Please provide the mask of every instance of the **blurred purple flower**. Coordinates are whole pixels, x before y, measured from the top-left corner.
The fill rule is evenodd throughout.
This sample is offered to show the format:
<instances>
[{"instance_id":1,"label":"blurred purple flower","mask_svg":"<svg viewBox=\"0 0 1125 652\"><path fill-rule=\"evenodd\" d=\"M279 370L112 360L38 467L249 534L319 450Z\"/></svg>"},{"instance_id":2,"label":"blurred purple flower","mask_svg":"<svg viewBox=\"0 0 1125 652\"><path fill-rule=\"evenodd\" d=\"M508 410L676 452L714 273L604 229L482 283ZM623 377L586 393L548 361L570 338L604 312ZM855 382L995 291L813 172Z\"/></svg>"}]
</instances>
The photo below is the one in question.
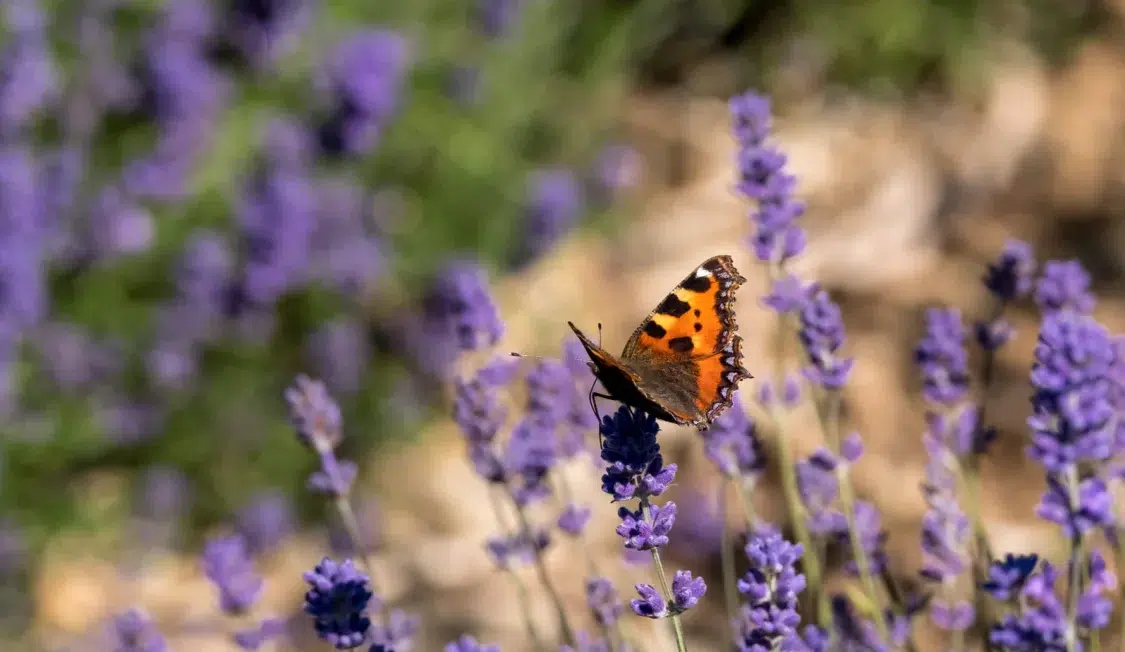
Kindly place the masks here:
<instances>
[{"instance_id":1,"label":"blurred purple flower","mask_svg":"<svg viewBox=\"0 0 1125 652\"><path fill-rule=\"evenodd\" d=\"M1035 261L1033 251L1028 243L1017 240L1008 240L997 261L989 264L987 273L984 278L984 284L997 299L1007 302L1028 295L1033 289L1033 276L1035 269Z\"/></svg>"},{"instance_id":2,"label":"blurred purple flower","mask_svg":"<svg viewBox=\"0 0 1125 652\"><path fill-rule=\"evenodd\" d=\"M584 199L581 185L573 172L565 168L548 168L535 173L529 181L528 195L525 201L522 240L516 261L522 264L540 257L554 247L581 218Z\"/></svg>"},{"instance_id":3,"label":"blurred purple flower","mask_svg":"<svg viewBox=\"0 0 1125 652\"><path fill-rule=\"evenodd\" d=\"M512 567L516 563L531 563L544 550L550 545L551 539L547 529L535 528L530 531L524 530L513 534L488 538L486 545L486 549L498 568L505 569Z\"/></svg>"},{"instance_id":4,"label":"blurred purple flower","mask_svg":"<svg viewBox=\"0 0 1125 652\"><path fill-rule=\"evenodd\" d=\"M148 616L136 609L131 609L114 617L110 633L111 642L113 652L165 652L168 648L165 639Z\"/></svg>"},{"instance_id":5,"label":"blurred purple flower","mask_svg":"<svg viewBox=\"0 0 1125 652\"><path fill-rule=\"evenodd\" d=\"M31 152L22 147L1 147L0 152L0 329L10 329L17 334L39 322L47 311L48 300L43 265L42 199L40 181Z\"/></svg>"},{"instance_id":6,"label":"blurred purple flower","mask_svg":"<svg viewBox=\"0 0 1125 652\"><path fill-rule=\"evenodd\" d=\"M470 445L490 445L507 420L508 413L500 390L510 382L519 368L519 361L512 358L496 357L482 368L470 379L457 378L454 382L455 397L452 416Z\"/></svg>"},{"instance_id":7,"label":"blurred purple flower","mask_svg":"<svg viewBox=\"0 0 1125 652\"><path fill-rule=\"evenodd\" d=\"M423 299L423 308L425 327L436 336L447 338L456 343L462 351L473 351L495 345L503 335L504 326L493 298L490 293L483 270L475 264L468 262L453 262L446 265L438 274Z\"/></svg>"},{"instance_id":8,"label":"blurred purple flower","mask_svg":"<svg viewBox=\"0 0 1125 652\"><path fill-rule=\"evenodd\" d=\"M999 622L993 625L989 633L989 642L1004 649L1051 650L1066 650L1066 633L1069 627L1065 606L1055 593L1053 587L1060 573L1048 562L1044 562L1038 571L1029 575L1019 590L1018 601L1019 611L1003 616Z\"/></svg>"},{"instance_id":9,"label":"blurred purple flower","mask_svg":"<svg viewBox=\"0 0 1125 652\"><path fill-rule=\"evenodd\" d=\"M497 38L508 35L519 18L526 0L477 0L477 7L476 12L477 22L484 35L490 38Z\"/></svg>"},{"instance_id":10,"label":"blurred purple flower","mask_svg":"<svg viewBox=\"0 0 1125 652\"><path fill-rule=\"evenodd\" d=\"M580 505L573 503L568 503L561 512L556 523L559 529L570 536L576 537L581 535L591 517L592 512L589 507Z\"/></svg>"},{"instance_id":11,"label":"blurred purple flower","mask_svg":"<svg viewBox=\"0 0 1125 652\"><path fill-rule=\"evenodd\" d=\"M771 132L770 99L751 92L730 99L729 107L732 117L734 134L739 144L738 163L740 178L738 185L739 192L756 203L751 217L756 227L750 245L761 262L783 262L800 254L805 246L807 236L796 220L804 213L805 205L793 197L797 179L785 171L786 157L782 152L766 142Z\"/></svg>"},{"instance_id":12,"label":"blurred purple flower","mask_svg":"<svg viewBox=\"0 0 1125 652\"><path fill-rule=\"evenodd\" d=\"M338 318L324 324L311 333L306 343L306 348L312 370L337 394L350 395L356 393L361 387L367 368L369 356L367 334L362 324L348 319Z\"/></svg>"},{"instance_id":13,"label":"blurred purple flower","mask_svg":"<svg viewBox=\"0 0 1125 652\"><path fill-rule=\"evenodd\" d=\"M528 399L527 412L553 427L559 427L568 416L575 399L577 389L573 376L567 366L559 360L545 358L535 362L525 377Z\"/></svg>"},{"instance_id":14,"label":"blurred purple flower","mask_svg":"<svg viewBox=\"0 0 1125 652\"><path fill-rule=\"evenodd\" d=\"M1065 536L1071 540L1078 540L1095 528L1109 526L1114 523L1113 499L1105 481L1095 476L1080 480L1075 491L1063 484L1063 480L1054 475L1048 475L1048 489L1036 508L1036 515L1050 522L1060 525Z\"/></svg>"},{"instance_id":15,"label":"blurred purple flower","mask_svg":"<svg viewBox=\"0 0 1125 652\"><path fill-rule=\"evenodd\" d=\"M767 528L752 534L744 550L750 563L749 571L737 583L738 590L747 597L747 603L742 606L737 623L738 635L736 641L737 649L741 652L776 649L794 649L792 642L801 619L797 609L798 596L806 588L805 576L797 572L796 565L803 553L802 545L789 543L775 529Z\"/></svg>"},{"instance_id":16,"label":"blurred purple flower","mask_svg":"<svg viewBox=\"0 0 1125 652\"><path fill-rule=\"evenodd\" d=\"M476 639L468 635L462 635L458 640L447 644L444 648L444 652L500 652L499 646L495 645L478 643Z\"/></svg>"},{"instance_id":17,"label":"blurred purple flower","mask_svg":"<svg viewBox=\"0 0 1125 652\"><path fill-rule=\"evenodd\" d=\"M820 385L829 390L840 390L846 382L853 365L854 359L839 357L838 352L845 340L845 331L840 308L830 297L826 291L814 285L807 290L808 298L800 310L800 321L799 336L811 365L805 369L806 376L810 381Z\"/></svg>"},{"instance_id":18,"label":"blurred purple flower","mask_svg":"<svg viewBox=\"0 0 1125 652\"><path fill-rule=\"evenodd\" d=\"M246 543L248 551L255 555L266 553L272 550L293 532L295 518L290 500L282 491L271 490L260 492L251 497L250 501L237 513L237 528Z\"/></svg>"},{"instance_id":19,"label":"blurred purple flower","mask_svg":"<svg viewBox=\"0 0 1125 652\"><path fill-rule=\"evenodd\" d=\"M407 613L398 609L390 611L386 624L376 624L372 626L371 634L372 646L368 652L411 652L414 647L414 639L419 631L420 619L417 615Z\"/></svg>"},{"instance_id":20,"label":"blurred purple flower","mask_svg":"<svg viewBox=\"0 0 1125 652\"><path fill-rule=\"evenodd\" d=\"M94 383L111 384L123 369L122 352L110 343L96 340L80 325L63 322L49 322L43 324L32 333L32 341L46 373L55 387L66 392L74 392L91 387Z\"/></svg>"},{"instance_id":21,"label":"blurred purple flower","mask_svg":"<svg viewBox=\"0 0 1125 652\"><path fill-rule=\"evenodd\" d=\"M955 309L928 309L925 318L926 326L925 335L915 349L914 359L922 371L923 379L923 396L932 403L947 406L952 406L965 398L969 388L968 355L964 347L965 331L959 311Z\"/></svg>"},{"instance_id":22,"label":"blurred purple flower","mask_svg":"<svg viewBox=\"0 0 1125 652\"><path fill-rule=\"evenodd\" d=\"M818 535L836 535L847 532L847 521L843 513L833 507L839 495L839 485L836 472L836 468L839 463L835 456L825 448L820 448L806 459L797 463L796 473L800 497L808 512L808 526L811 533Z\"/></svg>"},{"instance_id":23,"label":"blurred purple flower","mask_svg":"<svg viewBox=\"0 0 1125 652\"><path fill-rule=\"evenodd\" d=\"M146 469L141 478L139 498L139 515L149 519L164 521L174 521L183 517L190 508L192 495L190 480L182 471L173 467L154 465Z\"/></svg>"},{"instance_id":24,"label":"blurred purple flower","mask_svg":"<svg viewBox=\"0 0 1125 652\"><path fill-rule=\"evenodd\" d=\"M1023 555L1015 555L1008 553L1003 559L994 561L990 564L989 573L989 579L984 582L980 588L996 599L1003 601L1010 601L1018 594L1024 583L1035 569L1040 558L1035 554Z\"/></svg>"},{"instance_id":25,"label":"blurred purple flower","mask_svg":"<svg viewBox=\"0 0 1125 652\"><path fill-rule=\"evenodd\" d=\"M1096 299L1089 291L1091 278L1078 260L1051 260L1044 264L1041 276L1037 282L1035 290L1035 302L1044 314L1065 310L1069 310L1082 314L1088 314L1092 312Z\"/></svg>"},{"instance_id":26,"label":"blurred purple flower","mask_svg":"<svg viewBox=\"0 0 1125 652\"><path fill-rule=\"evenodd\" d=\"M326 67L322 84L331 95L330 116L319 128L320 146L329 154L363 155L369 153L374 147L383 128L396 109L409 62L409 46L404 36L388 30L369 30L347 37L337 46Z\"/></svg>"},{"instance_id":27,"label":"blurred purple flower","mask_svg":"<svg viewBox=\"0 0 1125 652\"><path fill-rule=\"evenodd\" d=\"M575 646L565 645L559 646L559 652L613 652L613 648L608 640L604 638L598 638L584 631L579 631L576 636Z\"/></svg>"},{"instance_id":28,"label":"blurred purple flower","mask_svg":"<svg viewBox=\"0 0 1125 652\"><path fill-rule=\"evenodd\" d=\"M243 298L253 305L270 306L295 285L305 281L310 260L311 238L316 221L314 192L306 171L266 157L243 192L236 210L243 240L245 263L243 275Z\"/></svg>"},{"instance_id":29,"label":"blurred purple flower","mask_svg":"<svg viewBox=\"0 0 1125 652\"><path fill-rule=\"evenodd\" d=\"M259 600L263 586L263 580L254 568L244 539L239 535L215 538L208 541L202 555L202 565L206 577L214 583L219 592L219 606L224 612L235 615L244 614Z\"/></svg>"},{"instance_id":30,"label":"blurred purple flower","mask_svg":"<svg viewBox=\"0 0 1125 652\"><path fill-rule=\"evenodd\" d=\"M150 212L131 199L119 187L107 186L98 194L91 207L88 217L88 235L93 256L99 260L113 260L119 257L140 253L150 249L156 236L154 220Z\"/></svg>"},{"instance_id":31,"label":"blurred purple flower","mask_svg":"<svg viewBox=\"0 0 1125 652\"><path fill-rule=\"evenodd\" d=\"M360 299L374 287L384 272L386 263L382 246L367 222L371 211L371 197L356 185L336 180L319 183L315 190L317 207L316 224L311 243L311 276L348 297Z\"/></svg>"},{"instance_id":32,"label":"blurred purple flower","mask_svg":"<svg viewBox=\"0 0 1125 652\"><path fill-rule=\"evenodd\" d=\"M685 489L680 491L678 503L681 507L678 511L677 520L678 537L670 542L677 556L689 558L706 558L718 553L722 544L723 516L719 511L715 496L699 492L693 489Z\"/></svg>"},{"instance_id":33,"label":"blurred purple flower","mask_svg":"<svg viewBox=\"0 0 1125 652\"><path fill-rule=\"evenodd\" d=\"M7 27L7 38L0 56L0 136L9 138L21 132L58 94L57 70L53 60L48 39L48 17L34 0L10 0L4 4L4 21Z\"/></svg>"},{"instance_id":34,"label":"blurred purple flower","mask_svg":"<svg viewBox=\"0 0 1125 652\"><path fill-rule=\"evenodd\" d=\"M533 416L526 416L513 429L507 443L503 461L505 475L510 482L510 489L517 504L522 507L550 496L550 487L547 483L548 474L558 461L557 446L552 426Z\"/></svg>"},{"instance_id":35,"label":"blurred purple flower","mask_svg":"<svg viewBox=\"0 0 1125 652\"><path fill-rule=\"evenodd\" d=\"M766 469L766 460L762 444L757 435L755 425L736 397L730 408L722 413L703 434L705 455L725 476L743 480L748 486L752 486Z\"/></svg>"},{"instance_id":36,"label":"blurred purple flower","mask_svg":"<svg viewBox=\"0 0 1125 652\"><path fill-rule=\"evenodd\" d=\"M342 418L339 406L330 395L324 383L302 374L296 377L293 385L285 390L285 399L289 406L290 420L302 443L316 450L330 450L335 448L342 439Z\"/></svg>"},{"instance_id":37,"label":"blurred purple flower","mask_svg":"<svg viewBox=\"0 0 1125 652\"><path fill-rule=\"evenodd\" d=\"M274 618L267 618L251 628L238 631L232 635L232 639L238 647L244 650L257 650L269 641L280 637L287 632L287 624L285 620Z\"/></svg>"},{"instance_id":38,"label":"blurred purple flower","mask_svg":"<svg viewBox=\"0 0 1125 652\"><path fill-rule=\"evenodd\" d=\"M612 144L601 150L595 162L591 175L594 196L600 204L607 205L623 191L633 187L639 182L642 160L636 149L624 144Z\"/></svg>"},{"instance_id":39,"label":"blurred purple flower","mask_svg":"<svg viewBox=\"0 0 1125 652\"><path fill-rule=\"evenodd\" d=\"M256 67L263 67L271 64L294 48L302 32L309 24L311 6L307 0L231 0L227 5L227 20L224 26L226 32L225 36L250 64Z\"/></svg>"},{"instance_id":40,"label":"blurred purple flower","mask_svg":"<svg viewBox=\"0 0 1125 652\"><path fill-rule=\"evenodd\" d=\"M612 628L615 624L623 611L623 606L611 581L603 577L593 577L586 580L585 588L587 605L599 626L605 628Z\"/></svg>"}]
</instances>

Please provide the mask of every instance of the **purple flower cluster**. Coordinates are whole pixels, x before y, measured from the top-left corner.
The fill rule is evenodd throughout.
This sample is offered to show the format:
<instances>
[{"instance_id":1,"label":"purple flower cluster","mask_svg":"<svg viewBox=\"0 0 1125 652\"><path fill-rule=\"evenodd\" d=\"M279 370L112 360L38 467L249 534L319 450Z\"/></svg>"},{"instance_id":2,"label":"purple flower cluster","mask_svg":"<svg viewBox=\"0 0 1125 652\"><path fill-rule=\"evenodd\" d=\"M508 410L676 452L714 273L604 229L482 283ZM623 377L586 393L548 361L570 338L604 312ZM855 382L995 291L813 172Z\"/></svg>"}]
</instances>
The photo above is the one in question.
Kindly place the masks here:
<instances>
[{"instance_id":1,"label":"purple flower cluster","mask_svg":"<svg viewBox=\"0 0 1125 652\"><path fill-rule=\"evenodd\" d=\"M639 499L636 511L622 505L617 512L621 521L616 530L626 549L641 551L651 550L656 560L657 550L668 543L668 535L675 521L676 505L670 501L662 506L651 504L650 498L661 495L674 480L677 467L673 464L665 466L656 437L659 427L656 420L642 411L623 406L612 415L603 417L600 432L603 440L601 457L608 465L602 478L602 491L612 496L615 502ZM665 597L660 590L650 584L639 584L635 587L640 597L630 603L635 614L650 618L661 618L678 615L694 606L707 590L703 578L693 578L690 572L681 570L675 573L669 595Z\"/></svg>"},{"instance_id":2,"label":"purple flower cluster","mask_svg":"<svg viewBox=\"0 0 1125 652\"><path fill-rule=\"evenodd\" d=\"M925 335L915 350L915 360L923 374L923 395L926 400L937 405L952 406L964 399L969 389L968 355L964 345L966 335L959 311L955 309L929 309L925 316L926 325Z\"/></svg>"},{"instance_id":3,"label":"purple flower cluster","mask_svg":"<svg viewBox=\"0 0 1125 652\"><path fill-rule=\"evenodd\" d=\"M319 128L320 147L329 155L365 155L373 150L386 123L393 115L399 103L400 90L407 72L410 57L408 41L400 34L388 30L374 29L352 35L338 45L324 72L322 84L329 96L329 113Z\"/></svg>"},{"instance_id":4,"label":"purple flower cluster","mask_svg":"<svg viewBox=\"0 0 1125 652\"><path fill-rule=\"evenodd\" d=\"M845 333L840 308L825 291L814 284L806 289L807 300L802 305L799 312L800 324L799 337L811 365L805 369L806 376L809 380L829 390L839 390L845 385L854 363L854 359L839 357L839 349L844 344Z\"/></svg>"},{"instance_id":5,"label":"purple flower cluster","mask_svg":"<svg viewBox=\"0 0 1125 652\"><path fill-rule=\"evenodd\" d=\"M751 217L756 229L751 241L751 247L758 259L765 262L782 264L804 251L807 236L796 220L804 213L805 205L794 197L796 178L785 170L787 159L785 154L767 142L771 132L770 100L751 91L730 100L730 112L732 117L734 134L739 146L737 165L740 179L737 185L739 192L756 203Z\"/></svg>"},{"instance_id":6,"label":"purple flower cluster","mask_svg":"<svg viewBox=\"0 0 1125 652\"><path fill-rule=\"evenodd\" d=\"M335 449L342 439L340 408L330 395L322 382L298 375L292 386L286 390L285 397L289 407L290 419L298 436L303 443L317 453L321 468L309 476L308 485L311 490L342 497L349 493L357 472L357 467L353 462L336 458Z\"/></svg>"},{"instance_id":7,"label":"purple flower cluster","mask_svg":"<svg viewBox=\"0 0 1125 652\"><path fill-rule=\"evenodd\" d=\"M747 602L742 605L736 625L737 636L735 642L738 652L757 652L761 650L800 650L800 640L795 630L802 620L797 610L798 596L806 587L805 576L796 570L796 564L803 554L802 545L789 543L775 530L767 528L752 534L744 549L750 564L749 571L737 583L738 591L746 596Z\"/></svg>"},{"instance_id":8,"label":"purple flower cluster","mask_svg":"<svg viewBox=\"0 0 1125 652\"><path fill-rule=\"evenodd\" d=\"M1059 261L1054 260L1045 262L1041 275L1035 286L1035 301L1044 315L1061 311L1070 311L1082 314L1091 314L1095 304L1095 298L1089 291L1091 278L1078 260Z\"/></svg>"},{"instance_id":9,"label":"purple flower cluster","mask_svg":"<svg viewBox=\"0 0 1125 652\"><path fill-rule=\"evenodd\" d=\"M136 609L131 609L114 617L110 630L111 650L115 652L164 652L169 649L166 640L146 614Z\"/></svg>"},{"instance_id":10,"label":"purple flower cluster","mask_svg":"<svg viewBox=\"0 0 1125 652\"><path fill-rule=\"evenodd\" d=\"M225 612L235 615L246 613L257 601L263 588L263 580L255 569L247 548L246 541L240 535L212 539L207 543L202 556L202 564L206 577L214 583L219 592L221 609Z\"/></svg>"},{"instance_id":11,"label":"purple flower cluster","mask_svg":"<svg viewBox=\"0 0 1125 652\"><path fill-rule=\"evenodd\" d=\"M755 423L746 413L736 396L730 408L722 413L703 434L704 452L707 457L725 476L741 481L751 488L766 470L766 460L762 443L757 434Z\"/></svg>"},{"instance_id":12,"label":"purple flower cluster","mask_svg":"<svg viewBox=\"0 0 1125 652\"><path fill-rule=\"evenodd\" d=\"M321 638L338 649L351 649L362 645L371 626L371 620L367 613L374 596L368 585L368 577L358 570L350 560L338 562L325 557L313 570L305 573L304 578L310 587L305 596L304 611L313 617L315 630Z\"/></svg>"},{"instance_id":13,"label":"purple flower cluster","mask_svg":"<svg viewBox=\"0 0 1125 652\"><path fill-rule=\"evenodd\" d=\"M583 209L583 191L578 179L571 170L564 168L549 168L537 172L530 180L524 211L522 244L517 256L519 262L531 261L541 256L552 248L580 220Z\"/></svg>"},{"instance_id":14,"label":"purple flower cluster","mask_svg":"<svg viewBox=\"0 0 1125 652\"><path fill-rule=\"evenodd\" d=\"M1089 554L1085 570L1071 566L1069 573L1089 572L1089 579L1081 594L1077 596L1074 623L1070 622L1065 605L1054 589L1061 573L1051 563L1044 562L1034 571L1035 557L1008 557L1006 561L994 563L990 572L992 579L985 587L993 596L1012 603L1015 608L1005 615L990 630L989 639L992 644L1004 650L1060 650L1071 649L1070 643L1081 633L1102 629L1109 624L1113 595L1118 581L1099 553Z\"/></svg>"}]
</instances>

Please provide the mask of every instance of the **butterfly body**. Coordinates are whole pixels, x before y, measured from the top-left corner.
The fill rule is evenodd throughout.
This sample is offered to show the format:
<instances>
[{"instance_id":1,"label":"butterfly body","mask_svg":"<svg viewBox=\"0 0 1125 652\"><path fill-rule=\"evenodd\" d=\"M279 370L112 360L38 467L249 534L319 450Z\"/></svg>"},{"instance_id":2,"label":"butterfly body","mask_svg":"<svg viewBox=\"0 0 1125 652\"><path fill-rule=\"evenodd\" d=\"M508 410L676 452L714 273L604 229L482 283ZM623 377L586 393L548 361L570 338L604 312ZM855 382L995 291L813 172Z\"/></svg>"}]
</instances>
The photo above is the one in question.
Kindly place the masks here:
<instances>
[{"instance_id":1,"label":"butterfly body","mask_svg":"<svg viewBox=\"0 0 1125 652\"><path fill-rule=\"evenodd\" d=\"M734 292L746 280L735 270L730 256L717 256L704 262L679 284L649 315L635 331L619 357L615 357L590 340L572 323L568 322L591 358L590 367L610 397L624 404L641 409L659 419L678 424L690 424L704 430L730 404L738 381L752 376L742 367L741 339L738 334L733 309Z\"/></svg>"}]
</instances>

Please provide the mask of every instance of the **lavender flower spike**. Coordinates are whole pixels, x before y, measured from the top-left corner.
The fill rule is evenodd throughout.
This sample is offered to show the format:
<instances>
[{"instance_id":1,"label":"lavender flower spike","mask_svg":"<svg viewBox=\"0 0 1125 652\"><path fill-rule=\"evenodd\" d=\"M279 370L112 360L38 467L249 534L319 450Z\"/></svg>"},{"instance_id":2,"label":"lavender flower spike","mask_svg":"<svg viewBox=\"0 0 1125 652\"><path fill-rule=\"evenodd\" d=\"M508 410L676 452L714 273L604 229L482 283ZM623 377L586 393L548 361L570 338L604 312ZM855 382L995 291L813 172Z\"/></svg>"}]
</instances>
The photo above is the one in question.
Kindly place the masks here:
<instances>
[{"instance_id":1,"label":"lavender flower spike","mask_svg":"<svg viewBox=\"0 0 1125 652\"><path fill-rule=\"evenodd\" d=\"M613 496L615 501L622 501L634 498L645 498L662 494L675 477L677 466L673 464L665 466L656 437L659 427L655 419L639 410L631 410L623 405L613 416L605 416L601 425L603 441L601 457L608 465L602 479L602 491Z\"/></svg>"},{"instance_id":2,"label":"lavender flower spike","mask_svg":"<svg viewBox=\"0 0 1125 652\"><path fill-rule=\"evenodd\" d=\"M785 171L786 157L781 151L766 142L771 130L770 99L752 92L730 99L729 105L735 137L739 142L738 164L740 179L737 187L740 193L756 202L751 218L756 228L751 241L752 249L760 261L781 263L800 254L805 247L806 233L795 221L804 213L805 205L794 198L796 178Z\"/></svg>"},{"instance_id":3,"label":"lavender flower spike","mask_svg":"<svg viewBox=\"0 0 1125 652\"><path fill-rule=\"evenodd\" d=\"M963 343L966 335L959 311L955 309L931 309L926 312L926 334L915 350L915 361L923 372L923 395L929 402L952 407L965 397L969 389L968 356Z\"/></svg>"},{"instance_id":4,"label":"lavender flower spike","mask_svg":"<svg viewBox=\"0 0 1125 652\"><path fill-rule=\"evenodd\" d=\"M854 362L852 359L839 357L838 351L844 342L845 334L841 311L838 305L833 302L827 292L814 284L806 290L808 298L800 310L800 320L799 337L811 364L804 372L809 380L830 390L840 390L846 383Z\"/></svg>"},{"instance_id":5,"label":"lavender flower spike","mask_svg":"<svg viewBox=\"0 0 1125 652\"><path fill-rule=\"evenodd\" d=\"M800 623L800 616L797 610L797 598L806 585L804 574L797 573L795 566L803 553L802 545L789 543L775 529L767 528L753 535L745 548L751 569L738 583L738 590L749 598L747 604L743 605L738 623L737 649L741 652L756 652L760 650L795 649L796 629Z\"/></svg>"},{"instance_id":6,"label":"lavender flower spike","mask_svg":"<svg viewBox=\"0 0 1125 652\"><path fill-rule=\"evenodd\" d=\"M245 540L239 535L213 539L208 542L203 553L202 562L205 574L218 588L220 597L220 607L225 612L236 615L246 613L257 601L261 594L263 580L257 573L249 556Z\"/></svg>"},{"instance_id":7,"label":"lavender flower spike","mask_svg":"<svg viewBox=\"0 0 1125 652\"><path fill-rule=\"evenodd\" d=\"M495 645L478 643L476 639L468 635L463 635L456 641L450 643L445 646L444 652L500 652L499 646Z\"/></svg>"},{"instance_id":8,"label":"lavender flower spike","mask_svg":"<svg viewBox=\"0 0 1125 652\"><path fill-rule=\"evenodd\" d=\"M149 618L138 609L131 609L113 619L111 634L113 652L164 652L168 649L166 641Z\"/></svg>"},{"instance_id":9,"label":"lavender flower spike","mask_svg":"<svg viewBox=\"0 0 1125 652\"><path fill-rule=\"evenodd\" d=\"M314 617L314 626L318 636L338 649L352 649L362 644L371 626L371 622L366 611L374 596L368 586L368 577L356 569L351 560L346 560L340 563L325 557L313 570L304 574L304 580L312 586L305 596L304 611Z\"/></svg>"},{"instance_id":10,"label":"lavender flower spike","mask_svg":"<svg viewBox=\"0 0 1125 652\"><path fill-rule=\"evenodd\" d=\"M1045 263L1042 275L1036 285L1034 298L1041 311L1045 314L1066 310L1082 314L1090 314L1094 308L1095 298L1088 290L1092 279L1078 260L1059 261L1053 260Z\"/></svg>"}]
</instances>

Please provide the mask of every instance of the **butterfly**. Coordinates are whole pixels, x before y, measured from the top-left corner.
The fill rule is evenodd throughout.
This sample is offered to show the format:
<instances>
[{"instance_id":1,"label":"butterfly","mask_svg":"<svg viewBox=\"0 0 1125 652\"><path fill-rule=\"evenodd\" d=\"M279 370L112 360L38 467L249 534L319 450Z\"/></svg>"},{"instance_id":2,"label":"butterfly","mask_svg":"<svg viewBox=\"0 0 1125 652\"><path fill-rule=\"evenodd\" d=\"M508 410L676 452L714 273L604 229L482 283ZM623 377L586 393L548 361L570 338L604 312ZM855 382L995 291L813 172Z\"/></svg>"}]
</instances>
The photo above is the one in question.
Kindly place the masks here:
<instances>
[{"instance_id":1,"label":"butterfly","mask_svg":"<svg viewBox=\"0 0 1125 652\"><path fill-rule=\"evenodd\" d=\"M595 398L607 398L641 410L661 420L677 424L689 424L704 430L725 409L731 405L738 382L752 376L742 365L741 340L733 311L734 293L745 280L734 267L730 256L723 255L707 259L673 289L636 329L619 357L615 357L590 340L572 322L568 322L591 358L588 364L607 394L591 392L591 402L597 414Z\"/></svg>"}]
</instances>

